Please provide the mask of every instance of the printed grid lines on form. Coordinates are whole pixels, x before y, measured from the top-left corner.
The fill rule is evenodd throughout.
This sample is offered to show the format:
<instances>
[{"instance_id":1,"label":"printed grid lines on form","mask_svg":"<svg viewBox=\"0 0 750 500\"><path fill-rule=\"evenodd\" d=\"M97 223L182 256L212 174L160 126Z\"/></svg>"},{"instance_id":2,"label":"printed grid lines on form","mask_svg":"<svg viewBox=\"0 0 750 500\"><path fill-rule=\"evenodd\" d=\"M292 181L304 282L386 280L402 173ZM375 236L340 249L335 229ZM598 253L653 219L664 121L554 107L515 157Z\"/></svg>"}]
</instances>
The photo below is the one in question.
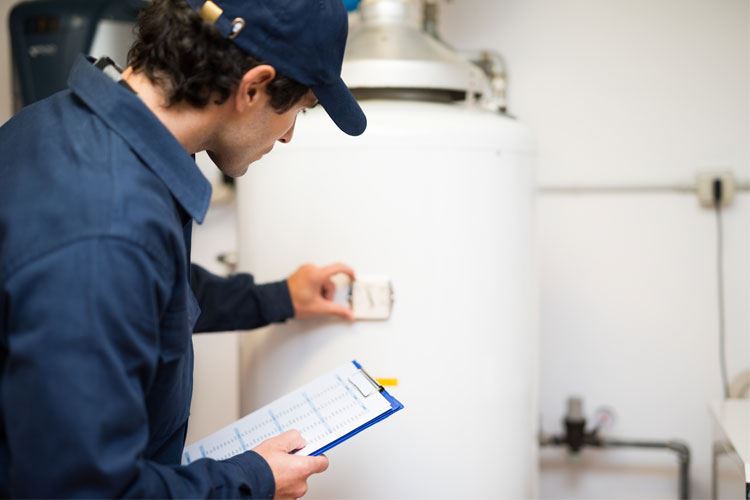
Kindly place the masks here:
<instances>
[{"instance_id":1,"label":"printed grid lines on form","mask_svg":"<svg viewBox=\"0 0 750 500\"><path fill-rule=\"evenodd\" d=\"M300 454L310 454L341 438L390 408L390 403L377 392L366 398L348 379L357 370L352 364L347 364L328 375L318 379L247 416L206 438L186 448L183 454L183 463L189 463L197 459L205 457L222 460L254 448L263 441L291 429L296 429L301 433L307 444Z\"/></svg>"},{"instance_id":2,"label":"printed grid lines on form","mask_svg":"<svg viewBox=\"0 0 750 500\"><path fill-rule=\"evenodd\" d=\"M321 390L314 392L304 392L290 403L267 411L266 418L246 422L242 429L238 427L222 441L216 442L210 447L200 447L201 458L210 457L221 460L226 459L255 447L263 441L290 429L298 429L308 444L315 443L351 424L367 413L367 407L345 383L340 376L336 375L336 383L328 385Z\"/></svg>"}]
</instances>

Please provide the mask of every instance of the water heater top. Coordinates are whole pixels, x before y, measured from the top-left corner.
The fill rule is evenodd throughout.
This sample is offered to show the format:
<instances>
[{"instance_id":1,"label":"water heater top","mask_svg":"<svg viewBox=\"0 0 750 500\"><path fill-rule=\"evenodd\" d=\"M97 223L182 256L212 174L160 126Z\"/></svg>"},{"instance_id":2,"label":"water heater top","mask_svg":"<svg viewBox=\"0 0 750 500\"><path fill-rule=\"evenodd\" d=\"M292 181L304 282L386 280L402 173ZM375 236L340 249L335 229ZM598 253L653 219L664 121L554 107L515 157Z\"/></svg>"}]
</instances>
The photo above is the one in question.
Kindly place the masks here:
<instances>
[{"instance_id":1,"label":"water heater top","mask_svg":"<svg viewBox=\"0 0 750 500\"><path fill-rule=\"evenodd\" d=\"M349 35L342 76L349 87L354 91L372 89L428 90L452 92L463 98L467 94L481 94L487 90L488 82L482 70L444 44L424 33L419 27L418 2L414 0L365 0L360 7L361 22Z\"/></svg>"}]
</instances>

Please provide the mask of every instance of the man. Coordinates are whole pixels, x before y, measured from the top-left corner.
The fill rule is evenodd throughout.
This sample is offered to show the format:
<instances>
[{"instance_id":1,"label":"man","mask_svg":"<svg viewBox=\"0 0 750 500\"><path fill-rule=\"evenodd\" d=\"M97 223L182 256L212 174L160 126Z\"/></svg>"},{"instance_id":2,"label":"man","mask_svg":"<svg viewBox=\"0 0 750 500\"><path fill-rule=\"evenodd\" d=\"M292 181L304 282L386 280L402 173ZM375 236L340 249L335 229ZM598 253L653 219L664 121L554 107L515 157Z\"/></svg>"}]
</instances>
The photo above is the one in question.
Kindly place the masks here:
<instances>
[{"instance_id":1,"label":"man","mask_svg":"<svg viewBox=\"0 0 750 500\"><path fill-rule=\"evenodd\" d=\"M0 129L0 427L0 494L4 497L298 497L305 494L307 477L328 468L326 457L300 457L290 454L305 444L295 430L262 443L258 448L225 461L200 460L183 467L179 464L187 426L192 384L192 331L247 329L287 319L331 315L352 319L350 311L331 302L333 273L353 271L344 265L302 267L286 281L257 286L248 274L222 279L189 264L192 220L203 221L211 192L190 155L205 149L224 173L237 177L276 144L291 141L297 113L319 102L342 130L356 136L367 126L364 115L339 77L348 24L341 0L189 0L155 0L141 13L128 67L123 73L105 60L93 65L81 57L70 74L70 89L23 110Z\"/></svg>"}]
</instances>

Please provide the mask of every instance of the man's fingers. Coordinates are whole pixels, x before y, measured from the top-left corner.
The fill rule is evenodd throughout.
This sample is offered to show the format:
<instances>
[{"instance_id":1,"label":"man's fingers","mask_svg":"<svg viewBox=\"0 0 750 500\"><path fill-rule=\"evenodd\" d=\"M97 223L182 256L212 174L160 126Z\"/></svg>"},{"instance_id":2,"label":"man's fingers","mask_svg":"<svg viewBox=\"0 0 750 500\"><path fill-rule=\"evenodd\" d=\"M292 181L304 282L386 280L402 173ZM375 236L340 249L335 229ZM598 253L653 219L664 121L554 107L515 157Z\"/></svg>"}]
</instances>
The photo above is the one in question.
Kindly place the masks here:
<instances>
[{"instance_id":1,"label":"man's fingers","mask_svg":"<svg viewBox=\"0 0 750 500\"><path fill-rule=\"evenodd\" d=\"M281 447L282 451L289 453L295 451L302 449L307 444L299 431L295 430L289 430L279 435L277 438Z\"/></svg>"},{"instance_id":2,"label":"man's fingers","mask_svg":"<svg viewBox=\"0 0 750 500\"><path fill-rule=\"evenodd\" d=\"M330 277L336 274L342 273L348 275L352 280L356 280L354 270L350 267L342 263L336 263L325 267L324 266L321 270L325 279L330 279Z\"/></svg>"},{"instance_id":3,"label":"man's fingers","mask_svg":"<svg viewBox=\"0 0 750 500\"><path fill-rule=\"evenodd\" d=\"M327 457L323 455L320 456L308 457L310 460L310 468L311 474L320 473L325 471L329 466L329 461Z\"/></svg>"},{"instance_id":4,"label":"man's fingers","mask_svg":"<svg viewBox=\"0 0 750 500\"><path fill-rule=\"evenodd\" d=\"M322 292L323 290L323 296L326 300L330 300L334 299L336 286L331 280L328 280L323 283Z\"/></svg>"},{"instance_id":5,"label":"man's fingers","mask_svg":"<svg viewBox=\"0 0 750 500\"><path fill-rule=\"evenodd\" d=\"M347 307L328 301L321 301L320 307L321 313L331 315L337 316L347 320L354 321L354 315L352 310Z\"/></svg>"}]
</instances>

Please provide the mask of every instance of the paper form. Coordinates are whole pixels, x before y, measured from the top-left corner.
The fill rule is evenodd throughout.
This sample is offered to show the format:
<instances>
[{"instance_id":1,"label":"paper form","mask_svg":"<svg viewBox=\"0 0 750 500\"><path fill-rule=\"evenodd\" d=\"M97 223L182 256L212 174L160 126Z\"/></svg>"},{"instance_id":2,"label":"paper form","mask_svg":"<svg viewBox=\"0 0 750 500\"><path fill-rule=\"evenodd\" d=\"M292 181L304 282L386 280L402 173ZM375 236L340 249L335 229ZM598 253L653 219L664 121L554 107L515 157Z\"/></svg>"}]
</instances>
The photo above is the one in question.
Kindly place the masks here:
<instances>
[{"instance_id":1,"label":"paper form","mask_svg":"<svg viewBox=\"0 0 750 500\"><path fill-rule=\"evenodd\" d=\"M391 404L376 390L369 390L362 380L367 379L353 363L347 363L328 374L318 378L299 389L248 415L213 434L185 448L182 457L183 466L201 458L222 460L252 449L265 440L288 430L298 430L308 444L296 454L309 455L391 409Z\"/></svg>"}]
</instances>

